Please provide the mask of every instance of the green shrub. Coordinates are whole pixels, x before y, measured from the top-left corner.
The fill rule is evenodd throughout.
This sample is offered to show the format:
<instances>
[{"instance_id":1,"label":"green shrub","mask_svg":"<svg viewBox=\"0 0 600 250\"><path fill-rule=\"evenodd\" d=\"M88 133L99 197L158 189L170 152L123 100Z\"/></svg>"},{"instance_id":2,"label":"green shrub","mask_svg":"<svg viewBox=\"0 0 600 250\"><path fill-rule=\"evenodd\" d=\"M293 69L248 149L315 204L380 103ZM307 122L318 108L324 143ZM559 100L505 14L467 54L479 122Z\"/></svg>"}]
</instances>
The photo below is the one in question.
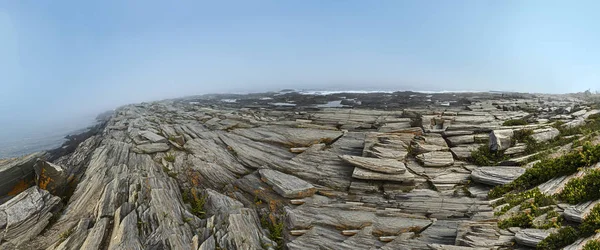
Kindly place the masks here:
<instances>
[{"instance_id":1,"label":"green shrub","mask_svg":"<svg viewBox=\"0 0 600 250\"><path fill-rule=\"evenodd\" d=\"M587 237L592 235L595 234L598 229L600 229L600 204L596 204L592 209L590 213L586 216L579 227L582 237Z\"/></svg>"},{"instance_id":2,"label":"green shrub","mask_svg":"<svg viewBox=\"0 0 600 250\"><path fill-rule=\"evenodd\" d=\"M562 191L559 195L559 198L564 201L571 204L575 204L587 201L600 199L600 170L594 169L589 171L586 175L581 178L576 178L572 179L567 183Z\"/></svg>"},{"instance_id":3,"label":"green shrub","mask_svg":"<svg viewBox=\"0 0 600 250\"><path fill-rule=\"evenodd\" d=\"M167 153L164 157L164 159L168 162L175 162L175 156L172 154L171 153Z\"/></svg>"},{"instance_id":4,"label":"green shrub","mask_svg":"<svg viewBox=\"0 0 600 250\"><path fill-rule=\"evenodd\" d=\"M532 226L532 222L535 217L534 218L531 214L525 213L519 213L519 214L504 220L498 222L498 227L502 229L506 229L512 227L531 228Z\"/></svg>"},{"instance_id":5,"label":"green shrub","mask_svg":"<svg viewBox=\"0 0 600 250\"><path fill-rule=\"evenodd\" d=\"M550 234L548 237L543 240L537 245L536 249L548 250L549 249L559 249L569 245L576 241L579 237L578 231L573 228L569 226L560 229L557 233Z\"/></svg>"},{"instance_id":6,"label":"green shrub","mask_svg":"<svg viewBox=\"0 0 600 250\"><path fill-rule=\"evenodd\" d=\"M490 150L489 146L483 145L478 150L471 152L471 160L475 165L482 166L496 166L501 162L509 159L509 156L504 155L504 151L495 151L495 152Z\"/></svg>"},{"instance_id":7,"label":"green shrub","mask_svg":"<svg viewBox=\"0 0 600 250\"><path fill-rule=\"evenodd\" d=\"M590 240L584 245L583 250L600 250L600 241L596 240Z\"/></svg>"},{"instance_id":8,"label":"green shrub","mask_svg":"<svg viewBox=\"0 0 600 250\"><path fill-rule=\"evenodd\" d=\"M502 126L518 126L527 125L528 123L528 122L522 119L511 119L513 120L508 120L503 123Z\"/></svg>"},{"instance_id":9,"label":"green shrub","mask_svg":"<svg viewBox=\"0 0 600 250\"><path fill-rule=\"evenodd\" d=\"M496 187L489 192L488 195L491 199L499 197L506 193L514 190L517 191L525 190L543 183L553 178L572 174L576 172L581 168L596 163L600 161L600 145L593 146L587 142L583 147L581 151L573 151L561 157L553 159L544 159L525 171L525 173L513 181L504 185Z\"/></svg>"},{"instance_id":10,"label":"green shrub","mask_svg":"<svg viewBox=\"0 0 600 250\"><path fill-rule=\"evenodd\" d=\"M535 188L524 192L513 194L507 194L504 198L504 202L508 204L508 206L503 207L503 209L495 215L500 215L504 213L514 206L521 205L525 201L534 198L534 204L539 207L541 207L556 204L552 197L542 194L538 188Z\"/></svg>"}]
</instances>

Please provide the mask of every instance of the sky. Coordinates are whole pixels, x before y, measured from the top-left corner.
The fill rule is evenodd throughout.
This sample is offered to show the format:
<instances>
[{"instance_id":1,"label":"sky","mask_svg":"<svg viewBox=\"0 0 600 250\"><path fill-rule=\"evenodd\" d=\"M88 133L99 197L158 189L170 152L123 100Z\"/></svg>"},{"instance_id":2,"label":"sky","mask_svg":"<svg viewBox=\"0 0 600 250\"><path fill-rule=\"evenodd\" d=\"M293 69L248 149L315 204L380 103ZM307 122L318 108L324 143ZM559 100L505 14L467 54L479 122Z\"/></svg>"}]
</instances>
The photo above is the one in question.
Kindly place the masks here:
<instances>
[{"instance_id":1,"label":"sky","mask_svg":"<svg viewBox=\"0 0 600 250\"><path fill-rule=\"evenodd\" d=\"M124 104L214 92L257 92L290 88L300 89L405 90L489 90L558 93L600 90L600 35L599 1L459 1L390 1L314 0L292 1L192 1L114 0L96 1L2 0L0 6L0 122L4 128L41 127L69 122L81 116L98 113Z\"/></svg>"}]
</instances>

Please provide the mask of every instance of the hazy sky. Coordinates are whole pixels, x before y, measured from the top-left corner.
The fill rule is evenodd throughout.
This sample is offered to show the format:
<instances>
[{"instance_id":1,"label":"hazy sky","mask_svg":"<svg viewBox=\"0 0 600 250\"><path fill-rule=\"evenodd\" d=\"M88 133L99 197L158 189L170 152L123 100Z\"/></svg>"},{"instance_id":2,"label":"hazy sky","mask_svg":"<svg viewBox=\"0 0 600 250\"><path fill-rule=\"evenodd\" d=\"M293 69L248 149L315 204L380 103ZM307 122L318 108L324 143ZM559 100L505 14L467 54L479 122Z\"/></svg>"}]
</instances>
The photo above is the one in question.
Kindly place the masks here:
<instances>
[{"instance_id":1,"label":"hazy sky","mask_svg":"<svg viewBox=\"0 0 600 250\"><path fill-rule=\"evenodd\" d=\"M404 89L427 90L492 90L554 92L571 92L600 89L600 22L598 1L378 1L305 0L301 1L122 1L96 1L2 0L0 7L0 122L16 124L52 117L56 120L108 109L120 104L203 93L236 91L240 92L272 90L287 88Z\"/></svg>"}]
</instances>

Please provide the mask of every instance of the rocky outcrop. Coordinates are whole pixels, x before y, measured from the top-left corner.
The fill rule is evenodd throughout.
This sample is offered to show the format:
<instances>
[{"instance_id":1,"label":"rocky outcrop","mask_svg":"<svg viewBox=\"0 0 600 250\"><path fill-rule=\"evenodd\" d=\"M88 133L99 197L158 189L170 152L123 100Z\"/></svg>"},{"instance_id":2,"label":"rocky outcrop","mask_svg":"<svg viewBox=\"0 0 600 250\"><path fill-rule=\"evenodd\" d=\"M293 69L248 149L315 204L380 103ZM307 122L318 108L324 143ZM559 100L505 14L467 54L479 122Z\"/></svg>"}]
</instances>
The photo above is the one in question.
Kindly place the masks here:
<instances>
[{"instance_id":1,"label":"rocky outcrop","mask_svg":"<svg viewBox=\"0 0 600 250\"><path fill-rule=\"evenodd\" d=\"M70 153L33 165L40 155L10 160L0 160L0 171L8 171L7 182L26 179L24 169L29 169L29 180L18 195L0 206L6 217L4 240L0 244L1 249L116 249L425 249L487 249L510 248L517 242L531 245L540 239L538 232L498 229L492 201L487 201L487 192L495 185L505 184L521 175L526 167L481 167L470 164L472 152L487 145L503 151L517 164L528 162L523 143L512 145L512 129L534 129L539 140L551 140L554 132L547 123L513 127L501 126L508 119L529 119L543 121L560 114L585 118L587 111L574 114L563 107L551 109L555 102L541 103L537 98L478 93L453 102L453 93L442 96L397 92L359 100L366 95L349 93L334 97L353 107L329 108L319 105L331 101L332 96L301 95L297 93L194 97L124 106L116 110L99 132L84 140ZM589 205L566 207L564 214L575 222L584 215ZM545 193L557 193L568 179L562 177L539 187ZM403 109L411 99L420 99L415 107ZM536 117L530 117L524 110L538 109ZM547 217L540 216L534 219L537 224L547 221ZM430 107L419 105L431 97ZM63 203L54 194L66 197Z\"/></svg>"},{"instance_id":2,"label":"rocky outcrop","mask_svg":"<svg viewBox=\"0 0 600 250\"><path fill-rule=\"evenodd\" d=\"M1 237L3 249L18 248L22 248L24 243L36 238L41 231L49 224L52 217L56 215L61 207L60 198L52 195L47 191L34 186L22 192L0 206L0 228L4 231Z\"/></svg>"},{"instance_id":3,"label":"rocky outcrop","mask_svg":"<svg viewBox=\"0 0 600 250\"><path fill-rule=\"evenodd\" d=\"M0 196L11 195L15 195L29 187L34 181L35 172L34 170L34 166L38 158L42 157L45 153L41 152L42 153L34 153L23 157L4 160L0 162Z\"/></svg>"}]
</instances>

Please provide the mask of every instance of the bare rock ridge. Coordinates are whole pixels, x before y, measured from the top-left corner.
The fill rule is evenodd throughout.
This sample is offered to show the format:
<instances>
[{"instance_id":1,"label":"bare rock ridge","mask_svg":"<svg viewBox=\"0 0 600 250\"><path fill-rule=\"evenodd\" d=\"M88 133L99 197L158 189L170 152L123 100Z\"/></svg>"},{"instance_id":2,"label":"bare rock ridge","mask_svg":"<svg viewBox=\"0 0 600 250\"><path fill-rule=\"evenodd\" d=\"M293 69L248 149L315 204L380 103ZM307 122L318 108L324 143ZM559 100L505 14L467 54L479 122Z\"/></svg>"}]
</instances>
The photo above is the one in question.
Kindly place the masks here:
<instances>
[{"instance_id":1,"label":"bare rock ridge","mask_svg":"<svg viewBox=\"0 0 600 250\"><path fill-rule=\"evenodd\" d=\"M365 94L304 95L291 92L242 95L213 95L130 105L119 108L99 127L83 141L80 137L72 150L55 151L51 154L38 153L19 158L0 160L0 194L4 197L0 206L0 227L3 231L0 249L368 249L509 249L516 245L532 246L548 235L548 231L525 230L512 232L498 228L492 201L487 200L487 193L493 186L507 183L524 173L525 168L520 166L479 166L471 163L472 153L483 146L502 153L513 162L527 156L524 146L514 142L514 131L525 128L533 131L532 138L539 142L551 140L558 135L551 119L563 119L567 124L595 111L570 96L537 96L526 94L480 93L450 94L427 94L408 92ZM572 220L579 220L591 208L589 204L564 210ZM505 127L504 122L516 119L529 120L528 125ZM344 107L324 108L316 106L340 100ZM547 190L555 189L561 180L547 185Z\"/></svg>"}]
</instances>

